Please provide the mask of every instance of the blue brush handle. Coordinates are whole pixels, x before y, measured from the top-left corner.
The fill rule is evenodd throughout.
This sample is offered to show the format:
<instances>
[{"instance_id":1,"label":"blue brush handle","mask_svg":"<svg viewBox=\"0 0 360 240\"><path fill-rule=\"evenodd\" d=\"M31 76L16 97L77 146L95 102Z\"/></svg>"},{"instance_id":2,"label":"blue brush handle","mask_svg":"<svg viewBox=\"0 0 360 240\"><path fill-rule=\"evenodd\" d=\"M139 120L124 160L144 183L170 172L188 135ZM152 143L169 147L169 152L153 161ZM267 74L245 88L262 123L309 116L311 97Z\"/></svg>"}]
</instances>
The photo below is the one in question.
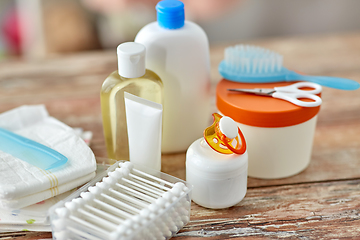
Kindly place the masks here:
<instances>
[{"instance_id":1,"label":"blue brush handle","mask_svg":"<svg viewBox=\"0 0 360 240\"><path fill-rule=\"evenodd\" d=\"M359 88L360 84L356 81L344 78L333 77L323 76L314 76L302 75L292 71L289 71L289 74L286 75L286 80L289 81L298 80L312 82L328 87L337 89L346 90L355 90Z\"/></svg>"}]
</instances>

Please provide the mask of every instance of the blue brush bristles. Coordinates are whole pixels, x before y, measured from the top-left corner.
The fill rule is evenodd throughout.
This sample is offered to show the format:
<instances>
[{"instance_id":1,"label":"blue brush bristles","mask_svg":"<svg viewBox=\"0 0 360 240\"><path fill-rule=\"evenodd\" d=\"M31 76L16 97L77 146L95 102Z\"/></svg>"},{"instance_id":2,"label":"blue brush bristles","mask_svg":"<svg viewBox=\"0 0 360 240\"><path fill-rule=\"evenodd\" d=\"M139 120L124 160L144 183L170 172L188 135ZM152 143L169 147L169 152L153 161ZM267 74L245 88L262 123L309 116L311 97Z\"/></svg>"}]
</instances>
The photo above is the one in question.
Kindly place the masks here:
<instances>
[{"instance_id":1,"label":"blue brush bristles","mask_svg":"<svg viewBox=\"0 0 360 240\"><path fill-rule=\"evenodd\" d=\"M349 79L324 76L308 76L299 74L283 67L283 57L279 54L270 50L256 46L244 45L236 45L225 49L224 60L219 65L219 72L225 79L236 82L255 83L262 83L292 81L307 81L317 83L324 86L344 90L355 90L359 88L360 84L357 82Z\"/></svg>"}]
</instances>

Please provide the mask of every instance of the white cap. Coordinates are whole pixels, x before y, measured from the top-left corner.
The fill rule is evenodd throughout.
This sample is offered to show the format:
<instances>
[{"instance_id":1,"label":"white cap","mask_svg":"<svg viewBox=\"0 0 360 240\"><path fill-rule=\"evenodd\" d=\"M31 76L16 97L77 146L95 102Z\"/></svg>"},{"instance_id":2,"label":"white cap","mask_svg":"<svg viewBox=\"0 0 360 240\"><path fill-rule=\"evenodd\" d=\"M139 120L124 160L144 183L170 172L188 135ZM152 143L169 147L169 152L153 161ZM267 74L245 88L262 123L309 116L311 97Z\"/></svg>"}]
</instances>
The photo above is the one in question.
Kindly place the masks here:
<instances>
[{"instance_id":1,"label":"white cap","mask_svg":"<svg viewBox=\"0 0 360 240\"><path fill-rule=\"evenodd\" d=\"M133 42L127 42L121 44L117 47L118 69L119 75L128 78L135 78L143 76L145 73L145 46L141 44Z\"/></svg>"}]
</instances>

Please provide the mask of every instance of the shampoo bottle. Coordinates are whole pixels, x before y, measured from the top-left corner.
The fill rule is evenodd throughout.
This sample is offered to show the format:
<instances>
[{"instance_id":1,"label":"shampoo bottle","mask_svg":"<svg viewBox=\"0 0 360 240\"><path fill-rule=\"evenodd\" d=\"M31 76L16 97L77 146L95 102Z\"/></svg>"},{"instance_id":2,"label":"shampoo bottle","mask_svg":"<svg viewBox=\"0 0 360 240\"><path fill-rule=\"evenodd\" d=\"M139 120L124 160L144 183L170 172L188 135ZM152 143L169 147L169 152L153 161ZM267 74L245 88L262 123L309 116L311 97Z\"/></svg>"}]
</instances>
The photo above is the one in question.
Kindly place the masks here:
<instances>
[{"instance_id":1,"label":"shampoo bottle","mask_svg":"<svg viewBox=\"0 0 360 240\"><path fill-rule=\"evenodd\" d=\"M108 156L110 158L120 160L129 160L129 149L124 98L124 91L134 95L157 103L162 104L162 84L161 80L157 74L150 70L145 69L145 48L141 43L128 42L119 45L117 48L118 66L118 70L111 73L104 81L101 90L101 105L104 133Z\"/></svg>"},{"instance_id":2,"label":"shampoo bottle","mask_svg":"<svg viewBox=\"0 0 360 240\"><path fill-rule=\"evenodd\" d=\"M209 45L207 37L204 31L197 24L184 20L184 4L176 0L166 0L158 3L156 7L157 13L157 21L149 24L143 27L136 36L135 41L144 45L147 50L146 61L148 69L152 70L158 74L162 80L164 85L164 100L162 152L167 153L185 151L194 140L201 137L203 129L209 124L210 98L210 70Z\"/></svg>"}]
</instances>

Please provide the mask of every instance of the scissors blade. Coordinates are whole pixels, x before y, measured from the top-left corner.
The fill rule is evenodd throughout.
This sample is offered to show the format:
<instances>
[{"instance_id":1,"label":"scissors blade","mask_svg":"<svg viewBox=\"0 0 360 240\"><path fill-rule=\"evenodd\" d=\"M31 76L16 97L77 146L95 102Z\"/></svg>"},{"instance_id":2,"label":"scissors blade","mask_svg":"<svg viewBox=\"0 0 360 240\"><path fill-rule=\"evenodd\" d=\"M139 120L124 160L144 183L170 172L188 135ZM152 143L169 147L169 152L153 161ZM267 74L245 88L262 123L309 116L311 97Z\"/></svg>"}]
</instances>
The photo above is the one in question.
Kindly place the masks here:
<instances>
[{"instance_id":1,"label":"scissors blade","mask_svg":"<svg viewBox=\"0 0 360 240\"><path fill-rule=\"evenodd\" d=\"M257 88L253 89L227 89L228 91L239 92L249 93L258 95L267 96L272 96L272 94L276 91L273 89L266 89Z\"/></svg>"}]
</instances>

